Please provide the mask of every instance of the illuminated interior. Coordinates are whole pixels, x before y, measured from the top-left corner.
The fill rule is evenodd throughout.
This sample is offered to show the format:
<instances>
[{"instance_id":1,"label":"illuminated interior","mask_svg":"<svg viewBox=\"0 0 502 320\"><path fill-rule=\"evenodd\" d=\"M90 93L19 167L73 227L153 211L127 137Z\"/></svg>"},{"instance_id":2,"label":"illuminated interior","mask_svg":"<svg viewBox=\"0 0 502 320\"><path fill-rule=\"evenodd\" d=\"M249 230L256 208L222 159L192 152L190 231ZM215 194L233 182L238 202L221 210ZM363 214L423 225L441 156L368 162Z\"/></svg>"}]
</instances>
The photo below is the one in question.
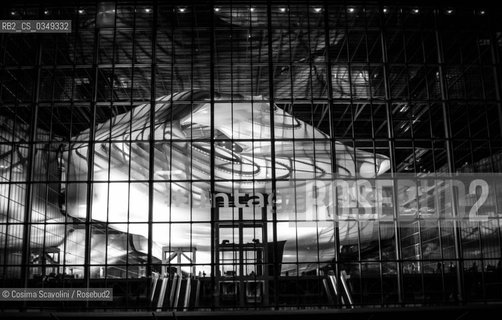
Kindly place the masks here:
<instances>
[{"instance_id":1,"label":"illuminated interior","mask_svg":"<svg viewBox=\"0 0 502 320\"><path fill-rule=\"evenodd\" d=\"M99 287L112 285L118 288L114 303L120 310L189 310L293 308L342 308L438 304L474 303L500 300L499 277L501 273L501 202L499 175L502 169L500 74L501 31L492 23L497 14L468 6L445 10L435 7L285 3L273 1L177 5L169 2L84 2L78 6L13 6L2 11L3 17L33 18L42 15L73 20L72 34L1 34L0 123L0 283L4 287L53 285ZM27 307L64 310L66 306L43 306L34 302ZM113 309L110 304L91 304L81 308ZM473 213L476 219L459 219L462 212ZM409 181L427 184L415 188ZM0 310L14 308L0 304Z\"/></svg>"}]
</instances>

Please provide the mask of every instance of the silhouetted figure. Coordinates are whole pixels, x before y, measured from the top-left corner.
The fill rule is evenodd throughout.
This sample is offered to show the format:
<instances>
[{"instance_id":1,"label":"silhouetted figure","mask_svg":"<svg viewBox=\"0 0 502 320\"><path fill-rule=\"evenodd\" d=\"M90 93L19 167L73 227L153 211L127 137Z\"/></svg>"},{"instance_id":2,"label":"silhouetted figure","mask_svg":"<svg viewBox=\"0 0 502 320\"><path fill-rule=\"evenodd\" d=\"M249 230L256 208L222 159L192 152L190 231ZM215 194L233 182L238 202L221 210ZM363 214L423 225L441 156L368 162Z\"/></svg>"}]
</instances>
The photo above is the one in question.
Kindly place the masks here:
<instances>
[{"instance_id":1,"label":"silhouetted figure","mask_svg":"<svg viewBox=\"0 0 502 320\"><path fill-rule=\"evenodd\" d=\"M435 274L436 273L442 273L442 263L440 262L438 262L436 266Z\"/></svg>"},{"instance_id":2,"label":"silhouetted figure","mask_svg":"<svg viewBox=\"0 0 502 320\"><path fill-rule=\"evenodd\" d=\"M474 262L470 269L471 272L478 272L478 267L476 263L477 262Z\"/></svg>"},{"instance_id":3,"label":"silhouetted figure","mask_svg":"<svg viewBox=\"0 0 502 320\"><path fill-rule=\"evenodd\" d=\"M497 264L496 269L494 266L494 270L496 274L497 281L502 281L502 259L500 259Z\"/></svg>"}]
</instances>

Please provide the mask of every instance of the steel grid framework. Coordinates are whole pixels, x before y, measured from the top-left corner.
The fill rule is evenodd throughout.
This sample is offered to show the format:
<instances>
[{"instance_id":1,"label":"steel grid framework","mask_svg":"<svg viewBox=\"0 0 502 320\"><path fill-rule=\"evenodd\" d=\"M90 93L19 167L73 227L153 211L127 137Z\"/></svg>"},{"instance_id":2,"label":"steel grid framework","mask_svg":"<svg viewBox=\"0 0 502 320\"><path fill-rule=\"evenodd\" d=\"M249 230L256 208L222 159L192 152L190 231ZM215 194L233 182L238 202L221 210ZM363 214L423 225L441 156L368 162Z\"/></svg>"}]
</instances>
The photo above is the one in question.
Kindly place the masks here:
<instances>
[{"instance_id":1,"label":"steel grid framework","mask_svg":"<svg viewBox=\"0 0 502 320\"><path fill-rule=\"evenodd\" d=\"M185 178L190 190L207 181L211 195L218 192L217 145L242 142L217 131L219 102L269 105L269 138L248 138L250 144L270 143L270 161L275 164L280 156L275 148L282 143L293 145L293 160L296 156L295 144L312 140L314 161L321 153L315 148L317 141L326 140L332 153L332 172L340 170L335 156L338 142L361 151L389 158L391 177L403 173L496 173L502 170L502 107L500 74L501 32L498 13L484 8L367 4L332 5L326 2L226 2L165 4L161 2L113 2L84 2L73 5L28 4L4 9L2 18L71 18L75 29L70 35L1 35L1 70L2 164L0 231L2 243L0 275L3 287L31 287L43 284L86 287L114 285L121 289L114 306L96 303L71 304L84 309L150 309L152 275L158 273L162 258L156 256L156 225L165 227L171 247L173 229L186 227L189 246L197 243L198 229L209 230L211 248L220 244L220 210L213 205L209 218L189 218L156 222L155 214L157 191L161 184L175 184L184 179L157 177L158 144L168 144L167 163L172 163L173 145L198 141L194 132L205 128L186 128L191 135L182 139L157 139L159 97L169 97L169 103L196 112L195 106L209 102L208 151L209 179ZM294 244L284 250L294 257L286 261L279 246L281 229L287 224L272 210L265 218L270 246L267 281L267 302L221 301L219 253L211 249L209 258L182 267L196 267L209 276L191 275L204 283L201 303L193 309L316 307L339 307L346 304L339 295L331 302L321 282L331 272L336 276L348 271L355 306L417 305L500 301L501 220L486 222L440 222L432 229L419 221L405 228L395 219L392 237L381 236L380 224L375 237L367 240L359 223L354 241L342 240L336 222L329 242L323 242L318 234L312 246L297 235ZM85 142L86 146L84 178L72 178L50 170L50 162L39 160L40 150L57 150L62 143ZM142 106L149 111L144 138L113 138L97 139L99 125ZM126 178L112 178L112 156L108 155L105 178L96 177L101 148L119 147L123 144L146 151L144 176L134 178L134 151L129 151ZM327 135L323 138L286 138L276 135L276 107ZM121 183L128 184L127 218L116 222L110 218L116 201L110 190ZM69 209L68 189L75 184L83 191L85 215L76 217ZM145 218L132 219L134 187L142 185L146 191ZM107 184L105 219L93 207L99 186ZM63 309L70 307L23 302L14 308ZM274 165L265 181L274 193L279 179ZM55 225L65 237L58 243L56 232L49 231ZM77 166L69 156L63 160L68 168ZM192 92L183 99L173 98L178 92ZM192 153L186 159L189 166L196 165ZM146 235L131 230L146 226ZM242 282L249 278L241 274L233 277ZM394 217L399 216L398 203L394 203ZM59 214L57 222L49 219Z\"/></svg>"}]
</instances>

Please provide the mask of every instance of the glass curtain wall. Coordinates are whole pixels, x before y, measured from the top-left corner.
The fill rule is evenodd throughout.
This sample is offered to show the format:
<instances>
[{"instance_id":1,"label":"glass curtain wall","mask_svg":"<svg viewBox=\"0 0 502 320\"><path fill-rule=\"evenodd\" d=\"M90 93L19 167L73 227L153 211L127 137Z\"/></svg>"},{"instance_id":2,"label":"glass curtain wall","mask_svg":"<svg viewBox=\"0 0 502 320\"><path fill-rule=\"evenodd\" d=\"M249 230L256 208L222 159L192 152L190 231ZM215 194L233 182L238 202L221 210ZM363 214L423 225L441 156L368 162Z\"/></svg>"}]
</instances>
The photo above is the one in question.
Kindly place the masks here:
<instances>
[{"instance_id":1,"label":"glass curtain wall","mask_svg":"<svg viewBox=\"0 0 502 320\"><path fill-rule=\"evenodd\" d=\"M44 3L4 8L2 19L72 19L71 34L0 34L0 283L2 287L114 287L114 302L55 303L19 302L0 305L0 309L95 309L188 310L374 307L484 302L500 300L501 254L500 185L497 173L502 170L500 71L501 37L500 14L481 8L329 4L325 2L244 1L176 3L140 1L88 2L58 6ZM458 217L459 203L471 210L480 196L476 188L463 203L456 190L449 199L435 180L448 174L472 175L490 180L490 191L481 210L486 219L420 219L428 215ZM432 183L427 190L399 185L399 177ZM395 182L369 195L372 204L362 201L380 180ZM362 213L381 214L363 219Z\"/></svg>"}]
</instances>

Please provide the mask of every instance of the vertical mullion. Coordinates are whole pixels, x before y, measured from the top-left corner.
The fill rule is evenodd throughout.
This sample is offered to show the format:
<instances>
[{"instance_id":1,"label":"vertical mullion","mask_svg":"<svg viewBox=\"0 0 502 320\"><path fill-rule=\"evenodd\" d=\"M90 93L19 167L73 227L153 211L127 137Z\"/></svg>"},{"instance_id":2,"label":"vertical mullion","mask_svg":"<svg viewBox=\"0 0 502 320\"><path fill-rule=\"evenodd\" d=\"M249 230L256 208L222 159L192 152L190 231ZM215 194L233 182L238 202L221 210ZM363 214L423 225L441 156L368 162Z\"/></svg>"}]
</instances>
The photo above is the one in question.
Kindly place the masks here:
<instances>
[{"instance_id":1,"label":"vertical mullion","mask_svg":"<svg viewBox=\"0 0 502 320\"><path fill-rule=\"evenodd\" d=\"M28 141L28 154L25 191L25 206L23 226L23 236L21 278L23 282L23 287L28 287L29 274L30 252L30 239L32 207L33 188L32 184L33 180L34 167L34 162L36 150L36 137L39 105L39 103L41 68L42 50L43 47L40 38L36 35L36 64L34 69L35 81L32 93L32 99L31 106L32 110L30 131ZM26 302L22 304L25 306Z\"/></svg>"},{"instance_id":2,"label":"vertical mullion","mask_svg":"<svg viewBox=\"0 0 502 320\"><path fill-rule=\"evenodd\" d=\"M191 66L190 67L190 107L191 111L190 116L193 117L194 109L194 62L196 35L198 35L198 30L196 30L194 26L196 21L195 16L196 5L192 3L191 10L189 10L191 22L191 32L190 39L191 43L190 62ZM193 216L193 177L192 166L194 162L193 157L193 147L191 147L189 153L189 168L187 168L186 176L188 187L188 201L190 222L189 233L189 246L191 253L192 247L193 223L192 224ZM193 127L190 127L190 141L189 146L193 146ZM181 265L178 266L181 275ZM193 264L193 260L188 262ZM191 124L193 121L191 118ZM179 280L181 281L181 277Z\"/></svg>"},{"instance_id":3,"label":"vertical mullion","mask_svg":"<svg viewBox=\"0 0 502 320\"><path fill-rule=\"evenodd\" d=\"M354 95L358 91L354 92L354 84L352 80L352 62L355 58L355 55L358 49L360 42L357 45L353 50L351 50L350 39L351 38L349 26L348 6L344 4L343 8L345 25L344 25L347 47L346 45L347 63L347 73L349 88L349 108L351 120L350 128L351 138L350 138L353 150L353 160L355 165L357 162L357 156L355 134L355 125L354 125L359 109L359 100L355 107L356 115L354 115ZM363 292L362 283L361 241L361 224L359 220L354 222L357 227L357 265L359 269L359 292ZM357 168L355 168L354 176L352 177L356 182L358 177ZM362 294L359 298L359 304L362 304ZM358 203L359 201L359 195L357 192L356 197ZM344 132L347 133L348 129Z\"/></svg>"},{"instance_id":4,"label":"vertical mullion","mask_svg":"<svg viewBox=\"0 0 502 320\"><path fill-rule=\"evenodd\" d=\"M440 261L441 269L440 268L441 276L441 285L443 297L444 297L446 292L446 288L444 272L444 260L445 262L444 254L443 233L443 227L440 219L437 221L438 231L438 238L441 263ZM435 204L436 210L438 210L439 212L440 206L440 202L438 198L439 197L435 197ZM435 188L439 187L437 186L437 180L435 180Z\"/></svg>"},{"instance_id":5,"label":"vertical mullion","mask_svg":"<svg viewBox=\"0 0 502 320\"><path fill-rule=\"evenodd\" d=\"M157 66L156 55L157 29L158 5L157 0L154 0L152 9L153 17L151 36L152 36L151 43L152 59L151 63L150 100L150 105L149 124L150 128L149 137L149 163L148 186L148 252L146 272L147 274L147 279L151 280L152 276L153 236L153 208L154 186L153 180L154 178L155 152L155 127L156 93L156 70ZM150 296L150 286L147 285L147 296ZM135 23L134 28L137 27Z\"/></svg>"},{"instance_id":6,"label":"vertical mullion","mask_svg":"<svg viewBox=\"0 0 502 320\"><path fill-rule=\"evenodd\" d=\"M491 33L490 46L493 72L495 88L495 98L497 102L497 106L499 122L499 126L501 135L502 135L502 92L501 94L502 88L502 82L500 78L500 74L502 73L501 61L501 57L499 56L499 52L496 46L498 42L497 38L493 32Z\"/></svg>"},{"instance_id":7,"label":"vertical mullion","mask_svg":"<svg viewBox=\"0 0 502 320\"><path fill-rule=\"evenodd\" d=\"M5 44L7 41L8 36L3 32L0 36L0 72L4 73L6 64L5 63L5 55L6 49ZM0 274L2 277L2 286L7 276L7 259L8 257L7 250L3 250L2 256L3 262L2 271ZM8 238L9 220L7 214L7 218L4 225L5 227L5 235L4 233L5 238L2 244L4 248L7 248ZM7 196L10 196L12 185L10 182L7 186ZM4 81L0 80L0 95L2 95L3 82ZM10 163L12 163L14 153L12 152L10 156ZM9 213L10 203L9 201L7 204L7 213ZM12 166L10 166L9 171L9 176L11 176L12 170ZM4 185L0 187L5 191ZM5 142L12 144L12 141Z\"/></svg>"},{"instance_id":8,"label":"vertical mullion","mask_svg":"<svg viewBox=\"0 0 502 320\"><path fill-rule=\"evenodd\" d=\"M49 133L49 137L51 137L53 130L53 122L55 93L56 75L56 69L57 53L58 47L56 41L56 48L54 52L54 58L52 70L53 73L51 79L51 99ZM44 220L43 237L42 253L41 264L42 264L41 271L42 277L46 272L46 261L44 253L46 249L47 231L47 219ZM47 169L45 177L46 181L45 195L45 199L49 199L49 183L54 183L50 176L50 170L49 168L50 164L47 164ZM50 153L52 152L52 145L49 140L47 143L48 148L47 152ZM48 200L44 204L44 211L47 216L48 209ZM56 155L57 158L57 152Z\"/></svg>"},{"instance_id":9,"label":"vertical mullion","mask_svg":"<svg viewBox=\"0 0 502 320\"><path fill-rule=\"evenodd\" d=\"M420 169L417 165L416 149L413 119L413 115L414 109L417 108L417 104L412 104L410 84L411 81L410 76L410 70L407 46L407 42L409 38L406 33L407 29L403 25L401 30L403 39L403 46L404 64L406 83L406 103L408 106L409 113L406 118L406 120L410 134L411 145L413 161L413 166L415 177ZM417 218L417 232L418 254L419 258L415 259L420 270L420 281L422 298L425 296L425 287L423 271L423 266L424 264L422 250L422 229L421 220ZM418 188L415 193L417 210L419 210L420 204ZM416 183L420 180L415 179Z\"/></svg>"},{"instance_id":10,"label":"vertical mullion","mask_svg":"<svg viewBox=\"0 0 502 320\"><path fill-rule=\"evenodd\" d=\"M368 69L368 87L370 104L369 106L370 110L371 136L372 144L374 153L373 160L375 164L374 166L375 174L375 184L378 180L377 151L377 147L375 127L375 121L374 116L375 112L374 101L376 100L374 96L374 91L371 85L371 66L372 62L370 59L370 50L374 49L377 42L374 42L370 49L368 45L368 38L369 34L367 9L366 7L365 14L365 24L364 26L366 42L366 62ZM378 257L378 261L380 288L380 305L384 306L383 291L384 293L383 284L384 281L383 276L382 248L381 222L379 218L378 220L373 223L377 224ZM382 14L383 10L378 10L377 16L378 15ZM373 63L378 66L380 62Z\"/></svg>"},{"instance_id":11,"label":"vertical mullion","mask_svg":"<svg viewBox=\"0 0 502 320\"><path fill-rule=\"evenodd\" d=\"M168 233L169 237L168 242L168 249L170 253L172 249L171 245L172 233L172 223L171 223L173 214L172 214L173 192L172 194L173 186L173 178L172 174L173 162L173 148L174 150L173 136L171 133L169 136L169 166L167 169L171 171L169 178L168 188L169 190L169 214ZM175 60L175 48L174 41L171 41L170 71L170 87L169 106L171 109L169 116L170 130L173 131L173 122L174 118L173 116L174 112L171 110L174 110L174 86L173 82L174 78ZM175 33L173 24L169 24L170 28L170 35L171 39L174 39ZM167 270L171 270L171 261L170 258L167 262ZM163 271L165 267L164 265L161 265L161 269L160 276L163 277ZM167 6L171 12L174 12L175 7L171 6ZM161 260L163 264L164 256L165 253L163 248L162 250L162 255Z\"/></svg>"},{"instance_id":12,"label":"vertical mullion","mask_svg":"<svg viewBox=\"0 0 502 320\"><path fill-rule=\"evenodd\" d=\"M65 191L64 197L65 197L64 203L67 204L68 202L68 192L66 192L68 189L69 172L71 164L72 153L71 149L72 145L70 141L71 141L71 133L73 129L73 114L72 110L74 106L75 86L74 84L76 76L77 54L76 48L78 43L76 34L78 36L80 29L80 16L77 14L76 20L75 35L73 38L73 55L72 66L71 70L72 80L72 84L70 100L70 122L67 139L68 139L68 145L67 152L68 156L66 160L66 167L63 168L63 170L67 170L67 174L65 174L66 181L60 183L65 183ZM69 217L69 215L65 211L64 220L64 230L65 238L63 241L63 255L62 259L63 273L66 269L66 263L67 245L68 241L67 236L69 228L69 221L73 221ZM64 151L61 159L64 161Z\"/></svg>"},{"instance_id":13,"label":"vertical mullion","mask_svg":"<svg viewBox=\"0 0 502 320\"><path fill-rule=\"evenodd\" d=\"M384 84L385 96L386 115L389 150L389 154L391 165L391 176L393 179L393 200L394 198L393 208L394 240L396 255L397 282L398 300L398 304L403 304L403 286L402 263L402 255L401 250L399 221L398 216L399 216L397 198L396 179L396 174L397 168L395 156L395 145L392 114L392 98L389 79L389 65L387 52L386 33L385 25L384 23L382 14L380 14L380 34L382 51Z\"/></svg>"},{"instance_id":14,"label":"vertical mullion","mask_svg":"<svg viewBox=\"0 0 502 320\"><path fill-rule=\"evenodd\" d=\"M91 110L91 120L89 132L87 156L88 161L87 165L86 212L85 224L84 269L84 279L85 287L90 288L90 283L91 243L91 232L92 202L93 198L94 160L95 147L96 115L96 111L97 97L99 88L98 84L99 74L99 69L98 67L100 31L96 23L94 32L93 61L92 67L93 69L93 84L90 104ZM98 11L96 8L96 16ZM96 7L99 6L96 2ZM88 307L88 302L86 304Z\"/></svg>"},{"instance_id":15,"label":"vertical mullion","mask_svg":"<svg viewBox=\"0 0 502 320\"><path fill-rule=\"evenodd\" d=\"M498 49L496 45L498 41L494 33L491 31L490 38L490 44L491 58L494 80L495 88L495 94L499 124L499 129L502 136L502 96L501 92L502 88L502 83L500 77L502 71L501 62L501 58ZM498 235L499 248L502 248L502 228L501 215L499 214L497 219L498 229L497 235ZM495 199L495 204L498 205L497 199ZM494 23L494 27L499 25ZM499 250L499 254L502 254L501 250Z\"/></svg>"},{"instance_id":16,"label":"vertical mullion","mask_svg":"<svg viewBox=\"0 0 502 320\"><path fill-rule=\"evenodd\" d=\"M249 48L250 86L249 91L251 98L251 122L254 123L254 103L253 80L253 41L252 43L253 35L253 23L252 14L251 7L252 9L252 4L250 5L249 18L250 21L248 34ZM240 273L238 274L242 277L245 276L244 272L245 266L244 268L243 264L245 260L244 258L245 250L242 250L243 240L243 234L244 230L242 222L243 218L243 209L239 207L239 242L240 246L238 251L239 251L239 259L240 264L239 269ZM240 305L243 307L244 305L245 285L241 278L239 285L243 292L239 294ZM232 105L231 111L232 113L232 130L233 128L233 104L234 100L232 95L231 105ZM255 136L254 126L252 126L251 133L251 137L254 138ZM232 179L234 179L234 166L232 163ZM231 45L231 57L233 57L233 48ZM231 75L233 71L233 66L231 63ZM232 134L232 143L234 138ZM254 139L251 144L254 145ZM233 88L233 82L232 84L232 90ZM232 92L233 95L233 89Z\"/></svg>"},{"instance_id":17,"label":"vertical mullion","mask_svg":"<svg viewBox=\"0 0 502 320\"><path fill-rule=\"evenodd\" d=\"M272 23L271 4L269 0L266 7L267 13L267 27L268 49L269 98L270 129L271 156L271 191L274 195L274 199L271 204L272 216L273 255L274 275L273 273L274 285L274 308L276 311L279 307L278 295L279 277L279 269L277 241L277 216L275 198L276 192L275 151L274 108L275 104L274 89L274 72L272 43L272 38L273 34L272 29Z\"/></svg>"},{"instance_id":18,"label":"vertical mullion","mask_svg":"<svg viewBox=\"0 0 502 320\"><path fill-rule=\"evenodd\" d=\"M425 34L421 33L421 47L423 58L422 62L424 70L425 78L424 80L426 85L426 98L428 111L427 111L429 118L429 132L431 139L431 147L433 167L433 171L436 172L437 168L436 158L435 151L435 145L436 139L434 134L432 116L431 110L431 106L433 98L431 97L430 86L428 75L428 67L429 63L427 61L426 56L426 49L424 39L424 35ZM440 253L440 266L441 288L443 296L445 295L446 288L444 272L444 262L443 231L443 226L441 220L437 220L438 237L438 241ZM435 207L438 211L440 207L439 199L435 198ZM437 180L434 180L435 188L437 188Z\"/></svg>"},{"instance_id":19,"label":"vertical mullion","mask_svg":"<svg viewBox=\"0 0 502 320\"><path fill-rule=\"evenodd\" d=\"M212 0L209 7L209 12L211 24L210 27L210 89L210 185L211 207L211 287L213 290L213 295L211 305L211 310L215 310L215 308L219 306L219 288L216 288L218 284L216 280L219 268L218 258L219 259L217 248L218 248L219 237L218 212L217 204L214 197L215 193L215 141L214 136L215 132L214 128L214 124L215 84L215 32L215 27L214 0Z\"/></svg>"},{"instance_id":20,"label":"vertical mullion","mask_svg":"<svg viewBox=\"0 0 502 320\"><path fill-rule=\"evenodd\" d=\"M312 30L310 17L311 15L309 6L307 9L307 38L308 58L307 60L309 64L309 77L307 80L307 92L310 97L310 119L312 127L312 137L311 142L313 146L313 162L316 163L316 150L315 123L314 118L315 108L313 108L314 103L313 96L313 72L311 42L311 36ZM317 255L315 263L316 267L316 274L318 277L319 273L318 273L320 262L320 249L319 236L320 232L319 225L319 218L316 214L314 217L315 221L314 221L316 228L316 253ZM317 181L317 169L314 165L313 180L314 178L314 186Z\"/></svg>"},{"instance_id":21,"label":"vertical mullion","mask_svg":"<svg viewBox=\"0 0 502 320\"><path fill-rule=\"evenodd\" d=\"M455 169L452 137L449 107L447 102L448 100L448 88L444 68L444 55L438 21L439 14L436 9L434 13L434 20L435 36L437 51L438 67L440 82L441 98L441 102L445 132L446 145L448 168L449 173L452 175ZM461 231L460 226L462 222L455 220L453 222L453 228L455 247L456 269L457 275L458 298L461 303L464 299L464 288L462 246ZM455 203L452 203L452 213L454 217L458 217ZM456 202L452 186L449 191L452 193L452 201Z\"/></svg>"},{"instance_id":22,"label":"vertical mullion","mask_svg":"<svg viewBox=\"0 0 502 320\"><path fill-rule=\"evenodd\" d=\"M127 142L123 142L129 144L129 157L127 165L128 165L128 172L127 176L128 180L128 200L127 207L128 205L127 216L127 236L129 239L130 225L129 221L130 219L130 205L131 201L130 197L131 183L132 163L133 145L132 147L133 139L133 118L134 112L133 107L135 74L136 48L136 32L135 28L136 26L137 14L136 5L134 6L133 21L132 46L131 71L130 89L130 93L129 99L130 107L129 111L131 115L129 121L129 132ZM126 277L128 277L129 271L129 255L126 255L125 261L126 265ZM131 244L130 245L131 241L127 241L126 246L127 252L129 252ZM150 273L146 272L146 277L149 278L149 274ZM115 22L115 27L116 30L116 21ZM114 34L116 35L117 29ZM115 49L115 43L114 46Z\"/></svg>"},{"instance_id":23,"label":"vertical mullion","mask_svg":"<svg viewBox=\"0 0 502 320\"><path fill-rule=\"evenodd\" d=\"M113 101L115 74L116 44L117 22L117 15L115 15L114 18L113 36L112 45L112 69L111 76L112 74L110 89L110 107L112 110L114 105ZM109 235L108 230L110 209L108 204L107 209L105 227L104 234L105 232L105 239L104 262L104 276L107 280L108 256L108 240ZM110 198L110 185L111 169L112 147L113 143L112 138L112 123L110 123L109 133L110 135L108 151L108 161L107 184L108 185L107 192L107 202ZM118 12L117 7L117 3L115 3L115 12ZM128 268L126 264L126 278L128 273ZM112 118L107 121L113 121Z\"/></svg>"},{"instance_id":24,"label":"vertical mullion","mask_svg":"<svg viewBox=\"0 0 502 320\"><path fill-rule=\"evenodd\" d=\"M287 10L288 18L287 33L289 54L288 55L289 79L290 104L289 111L293 116L294 110L294 93L293 64L293 60L291 38L292 31L291 28L291 4L292 3L288 2ZM298 248L299 248L298 233L298 212L297 191L294 187L294 206L295 210L294 214L295 236L295 259L296 281L299 282L300 276L299 268L300 264ZM292 134L292 142L293 146L292 148L293 152L292 156L296 160L295 133L293 129ZM297 181L295 172L296 168L296 162L293 161L292 174L292 178L295 185ZM295 289L295 300L298 304L300 296L299 297L298 285ZM282 41L282 33L281 35L281 43ZM279 54L277 59L279 62Z\"/></svg>"}]
</instances>

